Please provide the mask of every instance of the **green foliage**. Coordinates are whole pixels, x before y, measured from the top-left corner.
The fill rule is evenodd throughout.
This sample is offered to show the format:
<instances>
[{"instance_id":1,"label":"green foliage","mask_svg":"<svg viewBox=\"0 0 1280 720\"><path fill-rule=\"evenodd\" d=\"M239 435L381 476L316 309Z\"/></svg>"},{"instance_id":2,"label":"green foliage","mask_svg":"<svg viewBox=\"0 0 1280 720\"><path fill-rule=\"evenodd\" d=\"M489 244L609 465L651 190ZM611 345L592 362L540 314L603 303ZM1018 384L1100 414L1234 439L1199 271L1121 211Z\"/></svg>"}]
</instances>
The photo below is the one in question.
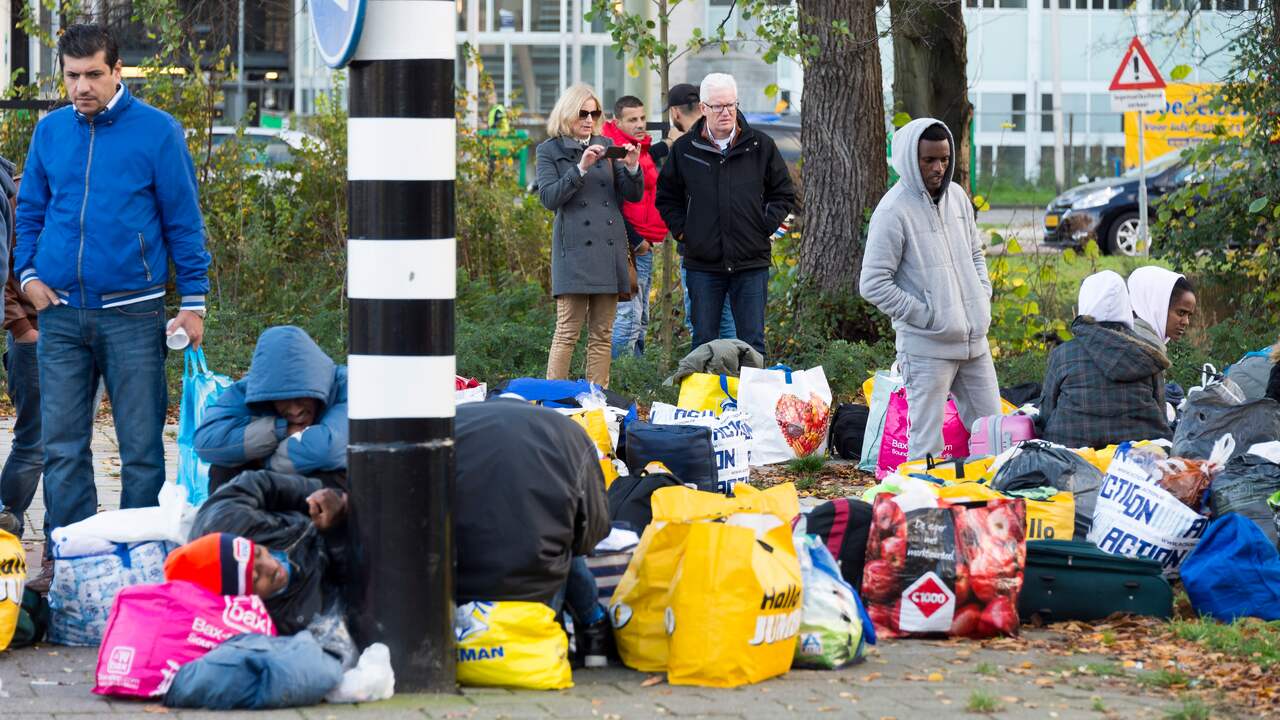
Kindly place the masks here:
<instances>
[{"instance_id":1,"label":"green foliage","mask_svg":"<svg viewBox=\"0 0 1280 720\"><path fill-rule=\"evenodd\" d=\"M788 471L794 474L801 475L811 475L820 472L826 463L826 458L822 455L815 453L808 455L798 457L788 462Z\"/></svg>"},{"instance_id":2,"label":"green foliage","mask_svg":"<svg viewBox=\"0 0 1280 720\"><path fill-rule=\"evenodd\" d=\"M988 677L996 677L999 673L999 672L996 666L989 662L982 662L977 665L975 669L975 673Z\"/></svg>"},{"instance_id":3,"label":"green foliage","mask_svg":"<svg viewBox=\"0 0 1280 720\"><path fill-rule=\"evenodd\" d=\"M1192 696L1180 698L1179 705L1165 711L1164 717L1168 720L1211 720L1214 716L1213 709L1202 700Z\"/></svg>"},{"instance_id":4,"label":"green foliage","mask_svg":"<svg viewBox=\"0 0 1280 720\"><path fill-rule=\"evenodd\" d=\"M1181 639L1198 643L1214 651L1255 662L1264 668L1280 668L1280 621L1266 622L1251 618L1241 618L1227 625L1207 617L1200 617L1194 620L1173 620L1170 625L1175 635Z\"/></svg>"},{"instance_id":5,"label":"green foliage","mask_svg":"<svg viewBox=\"0 0 1280 720\"><path fill-rule=\"evenodd\" d=\"M1280 145L1276 122L1280 114L1280 49L1273 41L1269 14L1259 13L1254 27L1237 35L1231 47L1236 58L1230 75L1210 104L1214 111L1234 107L1244 115L1242 136L1227 136L1224 131L1183 153L1199 173L1199 182L1190 182L1156 202L1157 222L1152 226L1157 248L1182 267L1196 267L1202 277L1233 283L1235 290L1227 300L1230 314L1240 317L1257 317L1274 325L1280 316L1280 176L1274 170L1280 163Z\"/></svg>"},{"instance_id":6,"label":"green foliage","mask_svg":"<svg viewBox=\"0 0 1280 720\"><path fill-rule=\"evenodd\" d=\"M1004 254L988 258L988 271L993 289L991 308L992 322L990 337L993 357L998 358L1008 355L1018 355L1034 350L1044 350L1047 340L1054 338L1065 341L1070 338L1069 325L1072 318L1076 293L1074 288L1064 288L1060 280L1060 272L1079 263L1094 268L1100 255L1096 243L1090 242L1086 247L1082 258L1073 251L1066 251L1060 256L1049 254L1024 255L1016 238L1007 238L996 232L990 232L992 246L1004 247ZM1013 262L1014 257L1019 257L1022 262Z\"/></svg>"},{"instance_id":7,"label":"green foliage","mask_svg":"<svg viewBox=\"0 0 1280 720\"><path fill-rule=\"evenodd\" d=\"M1191 682L1192 678L1180 670L1176 669L1161 669L1140 675L1138 679L1139 683L1148 686L1162 688L1185 687Z\"/></svg>"}]
</instances>

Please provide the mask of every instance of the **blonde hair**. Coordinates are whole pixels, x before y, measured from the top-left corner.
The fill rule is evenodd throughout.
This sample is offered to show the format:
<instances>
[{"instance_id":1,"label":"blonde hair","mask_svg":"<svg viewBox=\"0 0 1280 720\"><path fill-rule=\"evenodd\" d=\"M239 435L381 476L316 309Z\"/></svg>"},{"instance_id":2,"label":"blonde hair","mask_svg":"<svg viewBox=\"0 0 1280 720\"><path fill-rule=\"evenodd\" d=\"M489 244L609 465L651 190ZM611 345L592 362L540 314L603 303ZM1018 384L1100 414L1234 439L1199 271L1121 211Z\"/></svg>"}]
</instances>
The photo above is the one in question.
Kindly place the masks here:
<instances>
[{"instance_id":1,"label":"blonde hair","mask_svg":"<svg viewBox=\"0 0 1280 720\"><path fill-rule=\"evenodd\" d=\"M593 135L599 133L604 108L601 101L591 86L584 83L578 83L567 88L557 101L548 118L547 125L547 132L550 137L574 136L573 127L580 119L579 113L583 105L589 100L594 100L601 116L594 121Z\"/></svg>"}]
</instances>

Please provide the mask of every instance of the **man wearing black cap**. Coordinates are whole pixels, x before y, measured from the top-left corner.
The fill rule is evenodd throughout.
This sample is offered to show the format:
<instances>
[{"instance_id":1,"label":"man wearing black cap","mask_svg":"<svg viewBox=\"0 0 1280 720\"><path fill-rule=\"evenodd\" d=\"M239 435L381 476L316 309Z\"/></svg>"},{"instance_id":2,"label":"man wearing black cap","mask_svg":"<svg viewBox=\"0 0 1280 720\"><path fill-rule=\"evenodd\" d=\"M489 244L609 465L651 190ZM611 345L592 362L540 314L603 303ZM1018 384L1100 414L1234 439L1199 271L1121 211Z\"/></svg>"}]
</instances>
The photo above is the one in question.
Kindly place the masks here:
<instances>
[{"instance_id":1,"label":"man wearing black cap","mask_svg":"<svg viewBox=\"0 0 1280 720\"><path fill-rule=\"evenodd\" d=\"M779 230L795 202L795 189L785 163L772 138L751 128L738 108L737 84L731 76L714 72L703 79L699 95L703 117L675 142L659 176L656 206L681 249L691 304L695 348L715 339L724 301L728 298L739 338L762 354L766 352L764 331L772 237Z\"/></svg>"},{"instance_id":2,"label":"man wearing black cap","mask_svg":"<svg viewBox=\"0 0 1280 720\"><path fill-rule=\"evenodd\" d=\"M669 116L671 126L665 139L652 147L651 154L660 167L664 163L672 145L702 117L698 86L682 82L670 88L664 110ZM726 296L722 309L717 338L722 339L735 339L737 336L729 301ZM681 286L684 290L684 314L686 327L691 338L693 334L691 299L688 289L687 275L682 260L680 268L680 276ZM679 251L683 254L682 245Z\"/></svg>"}]
</instances>

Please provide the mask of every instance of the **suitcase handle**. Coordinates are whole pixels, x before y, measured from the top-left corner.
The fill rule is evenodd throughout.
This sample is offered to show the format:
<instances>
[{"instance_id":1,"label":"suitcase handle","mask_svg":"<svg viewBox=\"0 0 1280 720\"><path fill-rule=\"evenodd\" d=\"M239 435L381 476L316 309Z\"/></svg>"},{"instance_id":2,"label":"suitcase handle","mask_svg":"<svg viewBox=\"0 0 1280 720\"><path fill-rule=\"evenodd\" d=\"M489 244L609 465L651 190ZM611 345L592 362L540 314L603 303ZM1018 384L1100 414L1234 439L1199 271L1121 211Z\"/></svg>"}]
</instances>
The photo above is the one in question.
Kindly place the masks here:
<instances>
[{"instance_id":1,"label":"suitcase handle","mask_svg":"<svg viewBox=\"0 0 1280 720\"><path fill-rule=\"evenodd\" d=\"M1039 576L1043 583L1047 584L1051 584L1056 581L1056 576L1048 574L1043 574Z\"/></svg>"},{"instance_id":2,"label":"suitcase handle","mask_svg":"<svg viewBox=\"0 0 1280 720\"><path fill-rule=\"evenodd\" d=\"M1130 580L1123 583L1125 587L1131 590L1137 590L1141 584L1138 581Z\"/></svg>"}]
</instances>

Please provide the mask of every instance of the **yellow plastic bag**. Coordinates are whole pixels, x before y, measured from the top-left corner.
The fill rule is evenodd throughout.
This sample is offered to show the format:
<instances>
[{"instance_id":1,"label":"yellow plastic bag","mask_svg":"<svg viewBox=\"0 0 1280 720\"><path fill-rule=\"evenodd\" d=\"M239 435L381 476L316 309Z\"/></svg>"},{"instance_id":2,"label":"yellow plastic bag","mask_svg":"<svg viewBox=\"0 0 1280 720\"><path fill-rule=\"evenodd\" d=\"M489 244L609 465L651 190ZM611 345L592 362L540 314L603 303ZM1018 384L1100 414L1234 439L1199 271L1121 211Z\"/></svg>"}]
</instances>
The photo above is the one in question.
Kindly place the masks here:
<instances>
[{"instance_id":1,"label":"yellow plastic bag","mask_svg":"<svg viewBox=\"0 0 1280 720\"><path fill-rule=\"evenodd\" d=\"M1071 492L1061 491L1046 500L1025 499L1027 526L1025 536L1027 540L1047 540L1051 539L1069 541L1074 538L1075 516L1074 497ZM954 502L984 501L1011 497L978 482L965 482L938 487L936 491L939 497Z\"/></svg>"},{"instance_id":2,"label":"yellow plastic bag","mask_svg":"<svg viewBox=\"0 0 1280 720\"><path fill-rule=\"evenodd\" d=\"M761 492L745 485L736 490L736 496L731 498L715 493L698 492L684 487L663 488L654 493L652 503L654 520L646 529L631 561L611 600L610 619L614 627L617 646L625 664L643 672L658 672L668 669L669 653L668 613L690 535L698 526L738 527L727 523L714 522L736 515L770 515L780 519L787 527L787 542L776 541L782 555L789 553L795 576L799 578L799 567L790 538L789 522L800 512L794 486L787 484ZM727 561L737 569L739 580L759 583L753 574L753 554ZM705 596L701 598L707 612L724 607L724 597ZM752 606L759 612L759 599Z\"/></svg>"},{"instance_id":3,"label":"yellow plastic bag","mask_svg":"<svg viewBox=\"0 0 1280 720\"><path fill-rule=\"evenodd\" d=\"M573 413L568 416L583 428L597 448L606 489L611 485L614 480L619 476L613 462L615 454L604 411L600 409L593 409Z\"/></svg>"},{"instance_id":4,"label":"yellow plastic bag","mask_svg":"<svg viewBox=\"0 0 1280 720\"><path fill-rule=\"evenodd\" d=\"M677 407L690 410L709 410L718 415L728 409L736 408L737 404L739 377L701 373L694 373L684 378L681 384Z\"/></svg>"},{"instance_id":5,"label":"yellow plastic bag","mask_svg":"<svg viewBox=\"0 0 1280 720\"><path fill-rule=\"evenodd\" d=\"M19 540L8 532L0 530L0 651L7 649L12 639L18 623L27 571L24 551Z\"/></svg>"},{"instance_id":6,"label":"yellow plastic bag","mask_svg":"<svg viewBox=\"0 0 1280 720\"><path fill-rule=\"evenodd\" d=\"M454 625L457 644L457 680L462 686L483 687L504 687L541 690L561 689L573 687L570 665L568 659L568 641L551 608L540 602L471 602L456 608Z\"/></svg>"},{"instance_id":7,"label":"yellow plastic bag","mask_svg":"<svg viewBox=\"0 0 1280 720\"><path fill-rule=\"evenodd\" d=\"M906 476L917 475L925 475L946 482L962 482L989 481L993 474L990 469L995 457L989 456L980 456L958 464L950 460L933 461L934 467L930 468L927 460L911 461L903 464L896 470L897 474Z\"/></svg>"}]
</instances>

